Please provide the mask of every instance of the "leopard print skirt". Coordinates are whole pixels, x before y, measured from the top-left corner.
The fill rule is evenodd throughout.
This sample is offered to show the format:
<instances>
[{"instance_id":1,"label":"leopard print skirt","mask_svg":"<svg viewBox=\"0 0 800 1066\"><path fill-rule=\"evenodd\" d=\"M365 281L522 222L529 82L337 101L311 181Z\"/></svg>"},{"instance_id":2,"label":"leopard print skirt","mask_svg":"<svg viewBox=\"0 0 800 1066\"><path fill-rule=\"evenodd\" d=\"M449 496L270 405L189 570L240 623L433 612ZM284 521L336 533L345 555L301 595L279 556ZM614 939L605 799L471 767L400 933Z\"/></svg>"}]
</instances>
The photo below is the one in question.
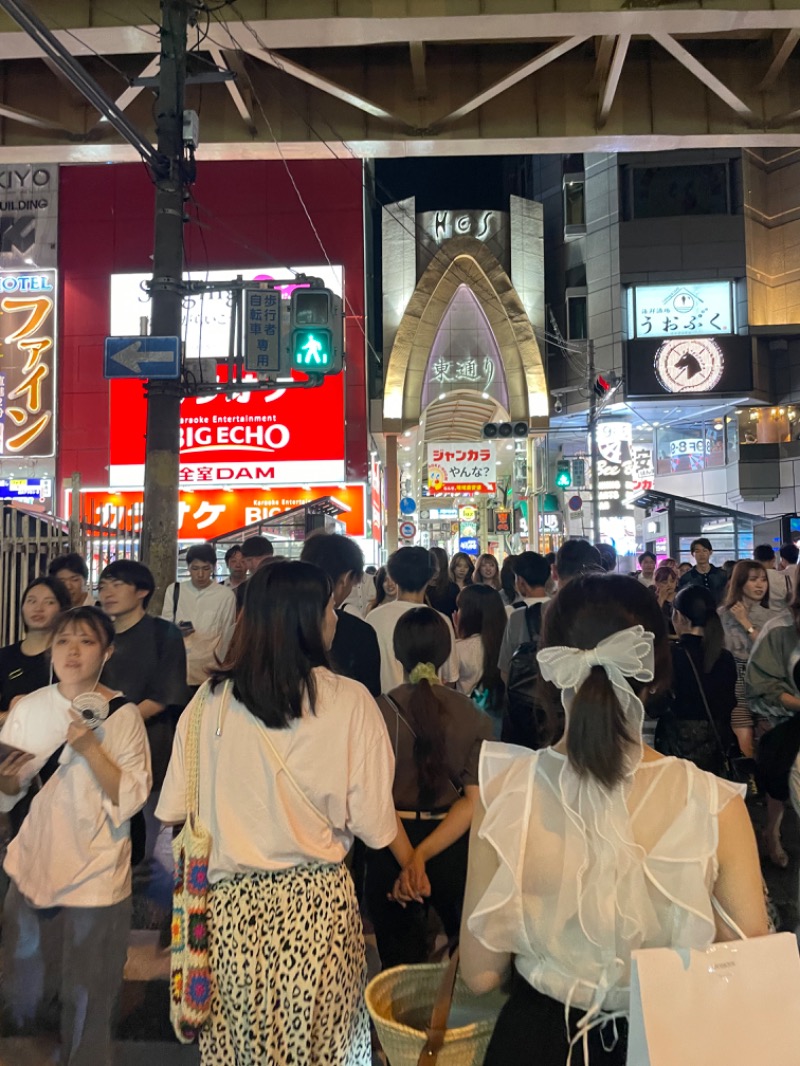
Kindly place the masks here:
<instances>
[{"instance_id":1,"label":"leopard print skirt","mask_svg":"<svg viewBox=\"0 0 800 1066\"><path fill-rule=\"evenodd\" d=\"M369 1021L364 1001L366 966L362 925L350 876L344 865L312 864L278 872L237 876L209 887L209 954L214 983L209 1022L200 1035L201 1066L371 1066Z\"/></svg>"}]
</instances>

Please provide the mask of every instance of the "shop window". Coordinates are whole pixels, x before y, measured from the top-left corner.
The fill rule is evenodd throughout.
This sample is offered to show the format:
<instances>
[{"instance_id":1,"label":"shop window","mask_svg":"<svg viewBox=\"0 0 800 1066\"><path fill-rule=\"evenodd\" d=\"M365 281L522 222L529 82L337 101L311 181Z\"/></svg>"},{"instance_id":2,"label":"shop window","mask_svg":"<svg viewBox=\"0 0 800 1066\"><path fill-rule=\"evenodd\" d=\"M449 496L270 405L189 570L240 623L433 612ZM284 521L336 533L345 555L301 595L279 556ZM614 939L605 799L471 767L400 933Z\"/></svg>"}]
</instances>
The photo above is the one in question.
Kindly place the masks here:
<instances>
[{"instance_id":1,"label":"shop window","mask_svg":"<svg viewBox=\"0 0 800 1066\"><path fill-rule=\"evenodd\" d=\"M687 423L658 429L656 441L656 474L660 476L701 471L705 468L707 441L705 423Z\"/></svg>"},{"instance_id":2,"label":"shop window","mask_svg":"<svg viewBox=\"0 0 800 1066\"><path fill-rule=\"evenodd\" d=\"M563 184L564 239L585 235L586 231L585 206L585 181L583 173L564 174Z\"/></svg>"},{"instance_id":3,"label":"shop window","mask_svg":"<svg viewBox=\"0 0 800 1066\"><path fill-rule=\"evenodd\" d=\"M566 304L567 338L571 340L584 339L588 338L588 317L587 292L585 288L566 289Z\"/></svg>"},{"instance_id":4,"label":"shop window","mask_svg":"<svg viewBox=\"0 0 800 1066\"><path fill-rule=\"evenodd\" d=\"M629 166L625 168L626 174L623 183L623 212L626 219L659 218L692 215L722 215L731 213L730 177L728 164L723 162L650 167Z\"/></svg>"},{"instance_id":5,"label":"shop window","mask_svg":"<svg viewBox=\"0 0 800 1066\"><path fill-rule=\"evenodd\" d=\"M707 468L721 467L725 465L724 432L724 424L721 418L706 424L705 433L705 459Z\"/></svg>"},{"instance_id":6,"label":"shop window","mask_svg":"<svg viewBox=\"0 0 800 1066\"><path fill-rule=\"evenodd\" d=\"M724 420L725 424L725 435L726 463L730 464L738 461L740 456L739 419L742 412L738 410L726 415Z\"/></svg>"},{"instance_id":7,"label":"shop window","mask_svg":"<svg viewBox=\"0 0 800 1066\"><path fill-rule=\"evenodd\" d=\"M786 443L800 440L800 409L792 405L776 407L765 407L737 409L735 413L740 458L745 456L743 451L748 445Z\"/></svg>"}]
</instances>

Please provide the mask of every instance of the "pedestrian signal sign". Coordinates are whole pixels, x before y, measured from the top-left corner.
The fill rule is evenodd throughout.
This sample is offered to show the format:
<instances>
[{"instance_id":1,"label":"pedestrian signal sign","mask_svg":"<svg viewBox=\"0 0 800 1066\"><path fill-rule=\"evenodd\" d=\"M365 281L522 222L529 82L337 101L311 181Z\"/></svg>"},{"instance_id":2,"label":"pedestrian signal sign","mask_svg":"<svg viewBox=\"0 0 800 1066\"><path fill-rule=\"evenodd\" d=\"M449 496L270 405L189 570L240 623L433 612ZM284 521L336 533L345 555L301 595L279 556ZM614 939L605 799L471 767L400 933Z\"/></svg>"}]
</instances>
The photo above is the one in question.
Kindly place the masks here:
<instances>
[{"instance_id":1,"label":"pedestrian signal sign","mask_svg":"<svg viewBox=\"0 0 800 1066\"><path fill-rule=\"evenodd\" d=\"M290 307L290 330L288 346L288 356L291 369L311 374L335 374L341 372L343 365L343 321L341 300L329 290L324 288L297 288L292 292Z\"/></svg>"},{"instance_id":2,"label":"pedestrian signal sign","mask_svg":"<svg viewBox=\"0 0 800 1066\"><path fill-rule=\"evenodd\" d=\"M333 358L331 331L324 329L295 329L292 336L293 344L292 366L296 368L309 371L323 371L331 369Z\"/></svg>"},{"instance_id":3,"label":"pedestrian signal sign","mask_svg":"<svg viewBox=\"0 0 800 1066\"><path fill-rule=\"evenodd\" d=\"M569 488L572 483L572 477L570 463L566 460L562 460L558 462L555 480L556 487L563 490Z\"/></svg>"}]
</instances>

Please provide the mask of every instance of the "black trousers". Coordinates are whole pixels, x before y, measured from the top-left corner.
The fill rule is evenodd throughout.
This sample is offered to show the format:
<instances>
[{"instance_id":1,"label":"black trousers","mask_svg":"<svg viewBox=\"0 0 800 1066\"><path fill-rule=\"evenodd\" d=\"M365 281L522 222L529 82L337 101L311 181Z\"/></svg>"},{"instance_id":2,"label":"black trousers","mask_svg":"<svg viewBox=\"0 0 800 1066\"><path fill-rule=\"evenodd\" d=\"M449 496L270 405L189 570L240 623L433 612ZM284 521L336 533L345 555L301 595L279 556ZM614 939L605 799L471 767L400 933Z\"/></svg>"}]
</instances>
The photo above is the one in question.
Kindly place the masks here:
<instances>
[{"instance_id":1,"label":"black trousers","mask_svg":"<svg viewBox=\"0 0 800 1066\"><path fill-rule=\"evenodd\" d=\"M468 849L468 832L461 838L426 864L426 872L431 884L432 895L424 904L410 903L404 908L387 898L401 869L388 848L367 851L365 903L374 927L378 949L384 969L398 965L425 962L427 958L427 925L428 907L432 906L441 920L448 938L458 937L466 878ZM403 823L412 846L417 847L441 822L404 819Z\"/></svg>"},{"instance_id":2,"label":"black trousers","mask_svg":"<svg viewBox=\"0 0 800 1066\"><path fill-rule=\"evenodd\" d=\"M563 1004L537 991L515 972L510 998L502 1009L482 1066L565 1066L569 1052ZM602 1035L600 1027L591 1030L588 1037L590 1066L625 1066L628 1028L626 1019L617 1019L618 1040L614 1048L607 1052L603 1046L603 1037L607 1046L613 1042L612 1024L608 1022ZM582 1041L578 1041L573 1050L571 1066L585 1066ZM575 1027L582 1017L582 1011L574 1009L570 1011L570 1037L574 1035Z\"/></svg>"}]
</instances>

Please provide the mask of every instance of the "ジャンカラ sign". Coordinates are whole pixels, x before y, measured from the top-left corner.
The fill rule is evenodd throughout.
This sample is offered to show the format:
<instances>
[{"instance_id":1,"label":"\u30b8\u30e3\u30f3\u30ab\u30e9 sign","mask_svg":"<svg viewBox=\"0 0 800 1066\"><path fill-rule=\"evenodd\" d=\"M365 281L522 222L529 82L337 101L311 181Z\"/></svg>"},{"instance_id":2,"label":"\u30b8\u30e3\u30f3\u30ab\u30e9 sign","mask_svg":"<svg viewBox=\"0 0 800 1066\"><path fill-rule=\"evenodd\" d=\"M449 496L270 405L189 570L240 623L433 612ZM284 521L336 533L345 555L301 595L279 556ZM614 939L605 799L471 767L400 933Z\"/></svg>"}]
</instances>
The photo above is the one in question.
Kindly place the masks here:
<instances>
[{"instance_id":1,"label":"\u30b8\u30e3\u30f3\u30ab\u30e9 sign","mask_svg":"<svg viewBox=\"0 0 800 1066\"><path fill-rule=\"evenodd\" d=\"M494 441L483 441L479 443L461 442L432 443L428 445L428 487L430 495L466 494L483 493L492 494L496 493L496 462Z\"/></svg>"}]
</instances>

